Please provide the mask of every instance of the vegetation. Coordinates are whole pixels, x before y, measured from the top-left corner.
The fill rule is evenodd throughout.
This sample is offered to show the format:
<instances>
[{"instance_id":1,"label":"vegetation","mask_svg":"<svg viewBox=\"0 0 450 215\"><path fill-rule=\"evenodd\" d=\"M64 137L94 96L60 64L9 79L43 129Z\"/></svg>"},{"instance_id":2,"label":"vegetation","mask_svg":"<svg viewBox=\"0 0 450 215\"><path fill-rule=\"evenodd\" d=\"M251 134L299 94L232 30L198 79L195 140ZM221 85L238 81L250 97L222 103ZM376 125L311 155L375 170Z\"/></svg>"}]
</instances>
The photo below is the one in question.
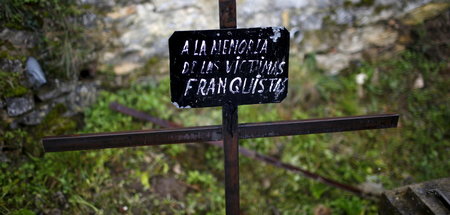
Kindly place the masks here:
<instances>
[{"instance_id":1,"label":"vegetation","mask_svg":"<svg viewBox=\"0 0 450 215\"><path fill-rule=\"evenodd\" d=\"M401 115L399 129L394 129L249 140L242 140L241 144L256 151L278 157L284 161L348 184L358 185L367 182L380 184L389 189L405 184L449 176L449 127L448 120L450 116L448 93L449 80L444 78L445 65L429 60L419 53L407 51L392 59L358 65L345 71L337 76L328 76L315 67L314 56L309 56L301 66L297 59L292 59L289 97L282 104L240 106L240 122L249 122L365 114L383 112L399 112ZM51 153L41 157L29 156L29 159L15 163L13 167L6 163L1 163L0 185L1 189L0 208L1 213L22 214L44 212L59 209L71 214L117 214L128 211L134 214L153 213L164 214L224 214L224 203L222 149L201 144L152 147L79 152ZM330 208L334 214L376 214L376 202L359 198L295 174L241 157L241 198L242 210L247 214L265 214L277 211L283 214L309 214L319 205ZM199 125L220 124L222 112L217 108L179 110L171 105L169 97L169 80L165 78L161 80L150 80L138 81L129 88L113 92L103 92L97 104L85 112L84 127L79 133L157 128L148 122L142 122L108 109L109 102L115 101L160 117L190 126ZM179 182L180 195L167 196L159 192L160 183L154 184L156 178L173 179ZM356 84L355 77L363 73L367 78L363 85ZM420 76L425 84L421 89L413 86Z\"/></svg>"},{"instance_id":2,"label":"vegetation","mask_svg":"<svg viewBox=\"0 0 450 215\"><path fill-rule=\"evenodd\" d=\"M83 25L83 16L92 12L93 9L86 7L80 7L75 1L65 0L0 0L0 26L10 29L23 31L32 33L36 35L35 47L27 51L16 49L6 41L0 41L2 45L9 46L8 51L1 51L0 56L9 58L14 57L33 56L37 57L39 61L45 63L46 73L47 76L67 79L77 79L78 73L89 60L92 60L92 53L99 48L100 43L92 42L98 40L98 32Z\"/></svg>"},{"instance_id":3,"label":"vegetation","mask_svg":"<svg viewBox=\"0 0 450 215\"><path fill-rule=\"evenodd\" d=\"M20 83L22 78L21 78L19 73L7 73L0 70L0 89L3 89L0 93L0 98L6 98L20 96L26 94L29 90Z\"/></svg>"},{"instance_id":4,"label":"vegetation","mask_svg":"<svg viewBox=\"0 0 450 215\"><path fill-rule=\"evenodd\" d=\"M77 133L87 133L159 128L153 124L137 120L109 109L109 104L114 101L164 119L189 126L221 124L221 108L186 109L178 110L170 102L168 76L155 72L155 68L168 64L154 57L142 70L152 76L148 78L131 77L132 82L124 89L102 92L96 104L84 112L82 120L62 116L66 110L63 104L56 106L40 125L12 130L6 128L9 122L0 122L0 188L0 214L45 214L62 212L71 214L224 214L223 165L223 150L204 144L176 145L43 154L40 139L44 136ZM426 30L416 32L421 39L419 46L388 59L356 64L334 77L317 68L314 55L301 59L292 55L288 98L281 104L239 106L239 123L356 115L386 112L401 113L399 128L367 131L246 140L241 140L240 144L255 151L276 157L285 162L351 185L370 184L390 189L403 185L448 176L450 169L450 128L449 71L448 56L431 57L422 53L435 50L426 45ZM241 156L240 161L241 210L246 214L313 214L314 208L330 208L333 214L377 214L376 202L360 198L298 175ZM87 55L96 49L89 30L81 29L77 17L89 12L90 8L75 7L73 1L61 0L0 0L0 25L12 29L29 31L40 34L39 45L32 53L48 53L38 58L48 66L50 76L68 78L76 76ZM21 84L22 76L0 72L0 98L20 96L29 92ZM0 57L25 60L23 56L12 56L15 52L0 52ZM363 0L357 6L362 7L373 4L373 0ZM100 71L104 78L113 80L115 76ZM0 41L0 45L15 49L9 42Z\"/></svg>"}]
</instances>

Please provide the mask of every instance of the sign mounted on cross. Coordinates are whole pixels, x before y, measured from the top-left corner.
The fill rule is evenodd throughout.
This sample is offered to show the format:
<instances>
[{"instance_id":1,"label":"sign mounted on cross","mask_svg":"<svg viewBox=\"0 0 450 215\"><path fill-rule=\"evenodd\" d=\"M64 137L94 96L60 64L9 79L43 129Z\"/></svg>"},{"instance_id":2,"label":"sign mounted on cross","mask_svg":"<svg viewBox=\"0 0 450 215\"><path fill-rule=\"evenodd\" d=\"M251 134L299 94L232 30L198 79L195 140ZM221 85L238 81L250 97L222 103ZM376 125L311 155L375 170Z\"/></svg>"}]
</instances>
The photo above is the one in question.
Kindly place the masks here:
<instances>
[{"instance_id":1,"label":"sign mounted on cross","mask_svg":"<svg viewBox=\"0 0 450 215\"><path fill-rule=\"evenodd\" d=\"M289 34L283 27L267 28L236 29L236 0L219 0L220 26L222 30L192 31L175 32L169 40L170 52L170 69L172 102L179 107L201 107L222 106L222 125L158 130L149 130L47 137L43 139L44 151L49 152L113 148L182 143L223 140L225 176L226 215L236 215L240 214L239 197L239 154L238 139L338 132L371 129L376 129L397 127L399 114L383 114L375 115L331 118L260 123L238 124L238 105L248 104L281 102L286 96L288 85Z\"/></svg>"},{"instance_id":2,"label":"sign mounted on cross","mask_svg":"<svg viewBox=\"0 0 450 215\"><path fill-rule=\"evenodd\" d=\"M189 108L221 106L228 102L236 105L280 102L287 96L288 82L289 44L289 32L283 27L269 27L267 28L232 29L195 31L177 31L169 38L170 66L171 94L173 104L180 108Z\"/></svg>"}]
</instances>

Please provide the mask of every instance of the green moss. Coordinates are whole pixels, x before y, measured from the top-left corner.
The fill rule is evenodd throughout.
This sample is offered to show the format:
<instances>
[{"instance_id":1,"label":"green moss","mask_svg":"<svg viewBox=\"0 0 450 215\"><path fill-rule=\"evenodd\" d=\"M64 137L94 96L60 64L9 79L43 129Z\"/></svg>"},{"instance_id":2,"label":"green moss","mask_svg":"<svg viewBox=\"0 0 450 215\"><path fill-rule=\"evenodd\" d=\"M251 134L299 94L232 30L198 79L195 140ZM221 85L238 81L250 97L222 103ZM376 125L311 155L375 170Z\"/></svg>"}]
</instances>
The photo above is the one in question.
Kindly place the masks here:
<instances>
[{"instance_id":1,"label":"green moss","mask_svg":"<svg viewBox=\"0 0 450 215\"><path fill-rule=\"evenodd\" d=\"M407 51L387 60L367 62L344 71L336 76L329 76L318 68L313 55L309 55L303 62L293 57L291 61L289 95L282 104L248 105L239 107L239 122L272 121L392 112L400 113L400 128L366 131L248 140L240 140L241 145L259 152L279 157L282 161L355 186L372 179L387 189L410 183L448 176L450 166L448 162L450 106L448 98L449 81L444 63L432 61L420 52ZM224 214L223 168L223 150L196 143L192 145L181 145L47 154L43 157L30 157L29 161L16 165L0 164L0 210L6 213L23 208L40 211L61 207L56 204L53 195L57 192L63 193L69 206L63 212L69 214L115 214L123 206L130 208L130 213L141 214L158 214L165 212L172 214ZM262 214L274 209L284 214L311 214L319 203L331 208L334 214L376 214L376 204L308 179L301 175L285 171L241 156L240 161L240 186L247 194L241 196L242 212L248 214ZM209 108L178 110L170 103L168 78L158 80L152 76L145 82L132 82L128 88L101 94L97 103L83 113L85 125L78 133L105 132L158 128L150 123L136 120L129 116L112 111L109 107L110 102L115 101L155 116L189 126L215 124L220 124L221 112L219 108ZM66 108L59 104L46 118L42 124L29 130L15 131L6 135L9 141L26 141L36 147L42 146L38 140L43 136L70 133L77 127L74 119L61 117ZM191 187L182 201L157 196L152 192L151 179L156 175L174 177ZM362 86L355 83L355 76L362 73L367 75L367 80ZM414 83L421 76L425 84L423 88L415 88Z\"/></svg>"},{"instance_id":2,"label":"green moss","mask_svg":"<svg viewBox=\"0 0 450 215\"><path fill-rule=\"evenodd\" d=\"M50 1L44 0L3 0L0 6L0 26L4 26L11 29L22 30L32 32L38 37L37 43L35 47L29 50L21 50L27 52L27 55L38 56L43 65L48 76L64 79L74 79L78 78L78 72L85 62L91 54L99 49L101 43L99 42L100 38L95 37L96 34L90 34L94 29L89 29L89 34L79 21L80 16L84 14L93 11L88 7L80 7L75 1L59 0L54 0ZM45 50L45 55L42 51Z\"/></svg>"},{"instance_id":3,"label":"green moss","mask_svg":"<svg viewBox=\"0 0 450 215\"><path fill-rule=\"evenodd\" d=\"M20 84L22 78L20 74L18 73L9 72L5 72L0 70L0 90L1 88L0 94L0 98L18 97L27 94L29 91L29 89Z\"/></svg>"},{"instance_id":4,"label":"green moss","mask_svg":"<svg viewBox=\"0 0 450 215\"><path fill-rule=\"evenodd\" d=\"M3 142L3 144L11 146L12 150L18 150L30 155L37 156L42 156L43 152L41 143L41 139L45 136L53 136L67 134L75 132L77 128L77 122L74 118L64 117L61 115L66 112L66 108L63 104L59 104L54 107L39 125L30 127L23 128L12 130L6 127L3 127L6 129L3 138L0 138L0 142Z\"/></svg>"},{"instance_id":5,"label":"green moss","mask_svg":"<svg viewBox=\"0 0 450 215\"><path fill-rule=\"evenodd\" d=\"M376 0L361 0L357 3L352 3L354 2L348 0L344 2L344 6L345 8L358 7L369 7L374 5L375 1Z\"/></svg>"},{"instance_id":6,"label":"green moss","mask_svg":"<svg viewBox=\"0 0 450 215\"><path fill-rule=\"evenodd\" d=\"M390 9L394 6L391 5L380 5L376 6L374 11L375 11L376 14L380 14L382 11Z\"/></svg>"},{"instance_id":7,"label":"green moss","mask_svg":"<svg viewBox=\"0 0 450 215\"><path fill-rule=\"evenodd\" d=\"M49 113L42 122L42 123L38 125L35 129L37 132L36 137L40 138L44 136L60 135L65 134L72 132L77 128L77 124L75 120L71 118L61 116L68 110L63 104L57 104Z\"/></svg>"},{"instance_id":8,"label":"green moss","mask_svg":"<svg viewBox=\"0 0 450 215\"><path fill-rule=\"evenodd\" d=\"M374 5L375 1L376 0L362 0L356 5L359 6L370 6Z\"/></svg>"}]
</instances>

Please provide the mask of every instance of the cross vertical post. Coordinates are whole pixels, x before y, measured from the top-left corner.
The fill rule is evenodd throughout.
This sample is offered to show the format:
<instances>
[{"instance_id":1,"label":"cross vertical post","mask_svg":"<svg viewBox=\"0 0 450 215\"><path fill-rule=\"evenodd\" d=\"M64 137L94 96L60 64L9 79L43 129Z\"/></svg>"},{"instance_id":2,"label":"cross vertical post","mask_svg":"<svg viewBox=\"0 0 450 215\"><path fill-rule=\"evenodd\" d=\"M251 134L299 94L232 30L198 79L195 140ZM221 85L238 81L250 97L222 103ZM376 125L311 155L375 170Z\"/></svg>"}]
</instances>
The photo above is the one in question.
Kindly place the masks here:
<instances>
[{"instance_id":1,"label":"cross vertical post","mask_svg":"<svg viewBox=\"0 0 450 215\"><path fill-rule=\"evenodd\" d=\"M106 133L68 135L52 137L45 137L42 142L46 152L51 152L146 146L223 140L225 180L225 202L227 215L240 215L239 184L239 139L314 134L397 127L399 114L385 114L330 118L238 124L238 105L250 104L279 103L286 97L288 85L289 41L289 31L283 27L275 27L236 29L236 0L218 0L219 8L220 30L184 31L176 31L169 39L171 101L177 108L193 108L222 106L222 125L154 130L127 131ZM252 64L242 67L242 61L258 61L270 65L255 69ZM321 177L312 177L326 184L330 182ZM241 149L241 153L257 157L257 153L250 153ZM149 119L145 114L139 114L142 118ZM245 91L246 84L253 85ZM203 62L203 66L194 66L198 63ZM229 70L234 64L234 73ZM277 166L282 166L278 161ZM246 81L251 79L250 84Z\"/></svg>"},{"instance_id":2,"label":"cross vertical post","mask_svg":"<svg viewBox=\"0 0 450 215\"><path fill-rule=\"evenodd\" d=\"M222 108L222 121L223 143L224 152L225 184L226 210L226 215L238 215L240 206L239 199L239 157L238 134L238 106L233 104L225 104Z\"/></svg>"},{"instance_id":3,"label":"cross vertical post","mask_svg":"<svg viewBox=\"0 0 450 215\"><path fill-rule=\"evenodd\" d=\"M223 144L224 151L225 187L226 209L226 215L238 215L240 207L239 198L239 157L238 134L238 106L230 102L222 106L222 122ZM237 27L236 18L236 0L219 0L219 9L220 29L234 28L233 29Z\"/></svg>"}]
</instances>

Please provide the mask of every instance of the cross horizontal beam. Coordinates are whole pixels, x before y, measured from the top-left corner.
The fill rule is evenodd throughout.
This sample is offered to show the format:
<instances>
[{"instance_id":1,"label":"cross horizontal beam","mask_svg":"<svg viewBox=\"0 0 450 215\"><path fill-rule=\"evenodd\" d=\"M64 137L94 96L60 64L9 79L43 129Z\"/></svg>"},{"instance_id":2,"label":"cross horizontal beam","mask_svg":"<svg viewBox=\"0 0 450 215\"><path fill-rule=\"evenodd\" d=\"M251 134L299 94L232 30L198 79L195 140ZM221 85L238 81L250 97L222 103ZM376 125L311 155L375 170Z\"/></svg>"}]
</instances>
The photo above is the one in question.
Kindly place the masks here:
<instances>
[{"instance_id":1,"label":"cross horizontal beam","mask_svg":"<svg viewBox=\"0 0 450 215\"><path fill-rule=\"evenodd\" d=\"M43 138L44 151L48 152L72 151L111 148L134 147L139 146L183 143L213 141L222 140L222 126L217 125L215 126L210 126L170 129L133 131L74 135L47 137ZM399 114L380 114L374 115L329 118L272 122L240 124L238 127L239 139L299 135L338 132L372 129L392 128L397 126Z\"/></svg>"}]
</instances>

